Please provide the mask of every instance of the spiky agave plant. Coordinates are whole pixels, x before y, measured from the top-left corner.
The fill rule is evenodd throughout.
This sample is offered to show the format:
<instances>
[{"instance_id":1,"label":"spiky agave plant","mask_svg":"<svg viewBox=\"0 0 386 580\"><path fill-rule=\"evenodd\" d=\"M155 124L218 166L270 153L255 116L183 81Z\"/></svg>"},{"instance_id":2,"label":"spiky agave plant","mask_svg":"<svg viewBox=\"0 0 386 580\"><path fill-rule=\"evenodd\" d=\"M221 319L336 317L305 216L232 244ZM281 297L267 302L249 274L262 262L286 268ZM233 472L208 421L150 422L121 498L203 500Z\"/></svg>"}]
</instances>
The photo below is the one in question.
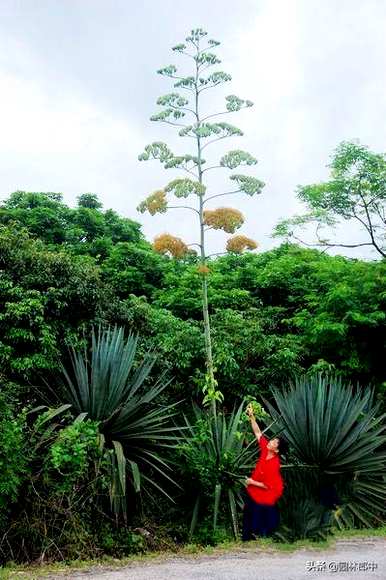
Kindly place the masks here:
<instances>
[{"instance_id":1,"label":"spiky agave plant","mask_svg":"<svg viewBox=\"0 0 386 580\"><path fill-rule=\"evenodd\" d=\"M305 479L309 478L310 472L317 475L319 479L326 478L336 483L342 502L340 509L335 512L335 520L338 526L342 527L358 523L369 527L375 523L384 523L386 514L386 455L385 414L380 413L380 406L374 402L373 392L370 388L362 389L343 382L340 378L317 375L312 377L307 376L298 379L285 391L273 390L275 405L267 403L270 414L289 442L296 460L300 465L286 466L283 471L303 469Z\"/></svg>"},{"instance_id":2,"label":"spiky agave plant","mask_svg":"<svg viewBox=\"0 0 386 580\"><path fill-rule=\"evenodd\" d=\"M194 533L198 519L199 513L209 509L213 517L213 531L217 527L220 511L227 513L231 522L234 535L238 537L238 520L237 513L243 502L241 495L243 487L243 481L250 471L256 459L256 445L254 440L251 445L247 443L245 430L242 424L242 414L245 408L244 402L229 415L219 412L213 414L194 406L194 420L192 421L185 417L185 428L181 431L179 448L182 459L183 468L194 483L195 493L194 504L190 528L190 537Z\"/></svg>"},{"instance_id":3,"label":"spiky agave plant","mask_svg":"<svg viewBox=\"0 0 386 580\"><path fill-rule=\"evenodd\" d=\"M149 377L156 358L153 353L148 353L140 364L135 364L138 338L131 334L125 339L123 328L114 327L92 332L91 349L82 351L70 349L71 369L62 368L64 379L63 391L65 399L80 418L87 417L100 423L100 444L109 450L108 456L110 465L110 496L112 508L116 515L120 513L126 514L126 481L128 477L136 492L143 490L149 494L149 484L169 497L158 479L172 481L170 474L171 468L160 453L162 447L175 440L174 432L176 428L170 424L170 418L174 413L175 404L163 406L157 404L160 395L170 381L166 380L163 373L153 384L149 383Z\"/></svg>"}]
</instances>

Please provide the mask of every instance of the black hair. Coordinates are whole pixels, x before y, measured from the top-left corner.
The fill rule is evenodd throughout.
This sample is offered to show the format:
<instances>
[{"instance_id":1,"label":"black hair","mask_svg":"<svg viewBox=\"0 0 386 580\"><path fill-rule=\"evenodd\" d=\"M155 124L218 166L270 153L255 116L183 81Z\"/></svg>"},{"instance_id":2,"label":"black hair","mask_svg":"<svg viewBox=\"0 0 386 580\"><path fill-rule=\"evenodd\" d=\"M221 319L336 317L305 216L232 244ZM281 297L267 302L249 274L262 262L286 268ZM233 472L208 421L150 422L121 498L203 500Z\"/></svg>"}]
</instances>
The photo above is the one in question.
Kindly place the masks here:
<instances>
[{"instance_id":1,"label":"black hair","mask_svg":"<svg viewBox=\"0 0 386 580\"><path fill-rule=\"evenodd\" d=\"M279 454L282 455L287 455L289 447L288 441L283 437L282 436L278 436L279 444Z\"/></svg>"}]
</instances>

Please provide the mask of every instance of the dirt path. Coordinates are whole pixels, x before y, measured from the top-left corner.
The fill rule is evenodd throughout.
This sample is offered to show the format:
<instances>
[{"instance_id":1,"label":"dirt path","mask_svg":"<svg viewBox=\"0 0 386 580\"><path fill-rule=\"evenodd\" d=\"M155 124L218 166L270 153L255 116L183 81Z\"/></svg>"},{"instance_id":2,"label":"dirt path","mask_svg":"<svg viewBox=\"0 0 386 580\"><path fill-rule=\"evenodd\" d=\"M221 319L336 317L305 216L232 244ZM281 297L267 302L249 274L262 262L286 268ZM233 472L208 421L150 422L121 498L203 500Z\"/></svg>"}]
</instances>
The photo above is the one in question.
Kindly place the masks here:
<instances>
[{"instance_id":1,"label":"dirt path","mask_svg":"<svg viewBox=\"0 0 386 580\"><path fill-rule=\"evenodd\" d=\"M176 557L157 562L151 561L133 564L120 569L112 570L95 569L66 576L61 575L60 578L72 578L80 580L236 580L303 580L330 578L350 580L386 580L386 539L378 538L357 539L339 540L334 548L313 551L304 549L292 553L255 551L248 549L219 555L190 557ZM352 570L344 570L351 565Z\"/></svg>"}]
</instances>

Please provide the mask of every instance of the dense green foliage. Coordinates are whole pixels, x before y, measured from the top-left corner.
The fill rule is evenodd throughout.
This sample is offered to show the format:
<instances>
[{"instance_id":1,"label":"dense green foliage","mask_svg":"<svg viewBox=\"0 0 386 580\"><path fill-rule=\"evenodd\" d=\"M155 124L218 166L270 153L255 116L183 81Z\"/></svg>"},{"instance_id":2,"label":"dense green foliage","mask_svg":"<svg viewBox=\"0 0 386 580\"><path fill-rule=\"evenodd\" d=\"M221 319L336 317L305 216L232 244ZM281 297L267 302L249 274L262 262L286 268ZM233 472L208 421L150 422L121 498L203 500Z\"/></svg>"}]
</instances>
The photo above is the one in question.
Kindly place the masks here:
<instances>
[{"instance_id":1,"label":"dense green foliage","mask_svg":"<svg viewBox=\"0 0 386 580\"><path fill-rule=\"evenodd\" d=\"M201 541L215 541L223 526L230 531L236 525L230 509L237 495L239 478L246 464L237 451L248 427L241 421L237 430L229 413L247 397L271 399L272 386L280 393L288 386L289 377L327 371L362 385L374 385L376 398L385 405L386 262L369 262L334 256L288 244L261 254L229 255L209 260L208 289L213 338L213 356L219 385L225 396L224 406L216 421L237 452L227 456L207 438L215 424L195 416L190 402L201 402L205 373L200 294L201 278L194 255L178 260L158 255L144 239L138 224L102 209L95 195L80 196L78 208L69 209L57 195L16 193L0 207L0 356L1 374L0 465L6 465L6 477L0 476L0 517L8 531L1 545L1 557L16 560L86 556L104 553L118 555L158 546L156 538L163 533L180 541L187 540L196 497L187 493L193 479L200 481L201 503L194 537ZM157 353L143 387L144 397L164 371L171 380L167 389L160 391L136 420L144 422L153 402L155 413L181 400L175 426L182 427L184 414L190 426L177 448L165 447L162 460L172 467L171 476L182 488L171 485L166 489L176 503L174 508L159 490L147 495L134 491L139 473L128 463L128 529L121 522L117 529L110 509L112 440L110 428L117 416L111 406L111 422L65 395L58 373L62 363L74 382L68 346L72 345L80 363L91 329L115 324L123 328L126 336L139 334L135 370L149 351ZM283 537L316 536L327 521L311 490L305 497L303 512L291 513L291 503L282 506L284 521L294 522L292 531L283 529ZM93 243L85 229L75 236L74 227L85 208L101 228ZM315 479L298 473L295 485L318 485ZM219 484L228 465L235 466L235 478ZM148 465L143 474L159 485L155 466ZM46 217L53 202L60 219L60 236L57 220ZM150 453L163 442L149 432ZM136 450L140 474L144 467L143 454ZM133 529L144 526L153 531L149 537ZM30 413L33 407L47 404L51 407ZM340 521L355 522L345 511ZM117 400L117 414L125 407ZM212 527L217 510L216 534ZM146 430L142 422L141 435L146 438ZM127 459L137 461L128 451Z\"/></svg>"},{"instance_id":2,"label":"dense green foliage","mask_svg":"<svg viewBox=\"0 0 386 580\"><path fill-rule=\"evenodd\" d=\"M118 216L113 210L101 211L101 205L95 194L84 194L78 197L78 205L76 209L72 209L64 204L60 193L41 193L17 191L11 194L9 198L4 202L0 210L0 224L15 224L19 223L26 227L34 236L38 237L48 244L62 244L70 246L73 251L80 254L89 253L96 257L105 254L112 245L118 242L139 242L142 238L139 224L131 220Z\"/></svg>"},{"instance_id":3,"label":"dense green foliage","mask_svg":"<svg viewBox=\"0 0 386 580\"><path fill-rule=\"evenodd\" d=\"M16 411L11 403L4 394L0 391L0 526L4 525L6 515L7 515L9 504L17 500L19 491L24 479L26 472L25 442L24 435L26 417L24 411L17 416Z\"/></svg>"},{"instance_id":4,"label":"dense green foliage","mask_svg":"<svg viewBox=\"0 0 386 580\"><path fill-rule=\"evenodd\" d=\"M186 395L186 384L190 385L193 396L202 378L203 348L201 342L201 325L200 278L194 256L178 261L159 256L139 235L138 243L115 241L104 256L92 256L86 245L79 251L79 243L46 244L36 237L21 218L17 225L0 227L0 294L3 307L0 313L0 358L3 371L7 376L35 380L37 372L55 368L60 355L66 352L65 345L83 338L83 328L102 322L118 323L141 334L146 345L156 346L160 350L163 367L170 369L175 379L172 390L180 389L182 397ZM367 262L329 255L291 245L284 246L262 254L230 255L211 260L208 287L214 339L214 360L222 390L233 399L256 390L265 391L273 384L279 386L291 375L311 369L337 371L346 377L364 384L375 383L379 389L385 380L384 370L386 314L386 266L384 262ZM5 222L8 215L6 202L1 211ZM91 210L101 217L107 213L98 208ZM18 209L14 201L11 213Z\"/></svg>"}]
</instances>

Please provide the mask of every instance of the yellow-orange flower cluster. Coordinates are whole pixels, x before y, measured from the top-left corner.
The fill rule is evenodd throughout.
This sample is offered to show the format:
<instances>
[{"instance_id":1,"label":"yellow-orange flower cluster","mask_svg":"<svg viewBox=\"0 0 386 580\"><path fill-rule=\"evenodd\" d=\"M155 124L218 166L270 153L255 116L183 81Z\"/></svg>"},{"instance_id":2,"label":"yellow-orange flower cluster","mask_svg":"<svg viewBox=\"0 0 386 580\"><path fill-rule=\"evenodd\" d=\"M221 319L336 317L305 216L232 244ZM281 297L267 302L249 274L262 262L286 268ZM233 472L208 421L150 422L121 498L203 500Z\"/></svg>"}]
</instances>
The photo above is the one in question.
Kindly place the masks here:
<instances>
[{"instance_id":1,"label":"yellow-orange flower cluster","mask_svg":"<svg viewBox=\"0 0 386 580\"><path fill-rule=\"evenodd\" d=\"M157 190L146 198L137 208L141 213L148 211L151 215L155 215L157 213L165 213L167 208L167 203L166 194L164 190Z\"/></svg>"},{"instance_id":2,"label":"yellow-orange flower cluster","mask_svg":"<svg viewBox=\"0 0 386 580\"><path fill-rule=\"evenodd\" d=\"M197 268L197 272L202 275L205 276L209 274L210 272L210 270L208 266L204 264L200 264Z\"/></svg>"},{"instance_id":3,"label":"yellow-orange flower cluster","mask_svg":"<svg viewBox=\"0 0 386 580\"><path fill-rule=\"evenodd\" d=\"M242 213L238 210L231 208L219 208L214 210L208 210L204 211L204 223L214 229L221 229L228 233L234 233L244 222L244 218Z\"/></svg>"},{"instance_id":4,"label":"yellow-orange flower cluster","mask_svg":"<svg viewBox=\"0 0 386 580\"><path fill-rule=\"evenodd\" d=\"M154 250L162 254L169 254L176 258L180 258L187 254L189 250L186 244L179 238L173 236L169 234L165 233L158 236L154 239L153 246Z\"/></svg>"},{"instance_id":5,"label":"yellow-orange flower cluster","mask_svg":"<svg viewBox=\"0 0 386 580\"><path fill-rule=\"evenodd\" d=\"M243 235L238 235L228 239L226 247L227 251L230 252L241 254L244 250L248 249L249 250L253 250L257 248L258 244L253 240Z\"/></svg>"}]
</instances>

